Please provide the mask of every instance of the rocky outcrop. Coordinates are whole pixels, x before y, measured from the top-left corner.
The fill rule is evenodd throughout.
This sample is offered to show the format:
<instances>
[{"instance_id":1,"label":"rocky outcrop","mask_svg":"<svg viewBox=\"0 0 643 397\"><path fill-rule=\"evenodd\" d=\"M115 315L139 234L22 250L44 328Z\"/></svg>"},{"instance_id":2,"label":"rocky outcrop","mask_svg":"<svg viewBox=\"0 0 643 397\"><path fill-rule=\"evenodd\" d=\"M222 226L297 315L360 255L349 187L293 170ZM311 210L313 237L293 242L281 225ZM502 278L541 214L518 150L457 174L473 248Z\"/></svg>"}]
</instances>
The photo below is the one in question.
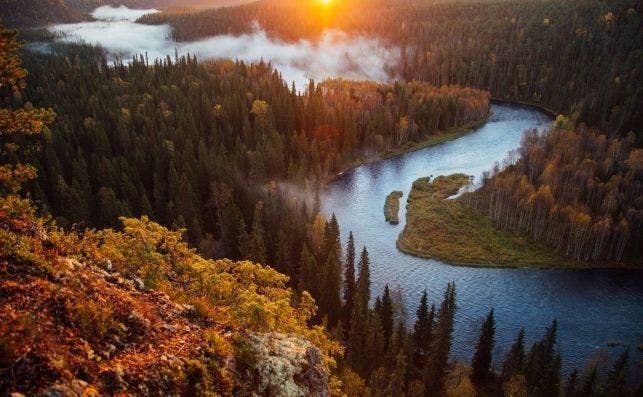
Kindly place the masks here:
<instances>
[{"instance_id":1,"label":"rocky outcrop","mask_svg":"<svg viewBox=\"0 0 643 397\"><path fill-rule=\"evenodd\" d=\"M254 386L253 395L281 397L293 397L308 396L323 397L330 396L328 378L323 366L321 351L308 340L300 336L277 333L268 333L266 334L253 334L249 336L248 342L254 354L254 364L251 371L254 378Z\"/></svg>"}]
</instances>

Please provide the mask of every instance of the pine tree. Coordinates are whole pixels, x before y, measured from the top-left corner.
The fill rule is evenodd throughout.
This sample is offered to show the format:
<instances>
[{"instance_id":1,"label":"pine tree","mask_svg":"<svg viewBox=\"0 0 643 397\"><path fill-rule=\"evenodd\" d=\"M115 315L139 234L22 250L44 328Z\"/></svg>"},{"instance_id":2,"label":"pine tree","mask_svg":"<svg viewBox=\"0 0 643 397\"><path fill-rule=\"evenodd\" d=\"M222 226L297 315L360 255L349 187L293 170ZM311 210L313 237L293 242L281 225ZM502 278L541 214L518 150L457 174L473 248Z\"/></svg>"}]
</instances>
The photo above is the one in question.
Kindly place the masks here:
<instances>
[{"instance_id":1,"label":"pine tree","mask_svg":"<svg viewBox=\"0 0 643 397\"><path fill-rule=\"evenodd\" d=\"M596 391L598 376L598 370L597 365L593 365L592 368L585 378L585 379L578 393L579 396L586 397L592 397L596 395Z\"/></svg>"},{"instance_id":2,"label":"pine tree","mask_svg":"<svg viewBox=\"0 0 643 397\"><path fill-rule=\"evenodd\" d=\"M627 348L615 362L612 369L608 372L607 379L602 395L613 397L622 397L626 395L626 385L628 376L629 362L629 348Z\"/></svg>"},{"instance_id":3,"label":"pine tree","mask_svg":"<svg viewBox=\"0 0 643 397\"><path fill-rule=\"evenodd\" d=\"M341 309L341 247L339 226L335 214L332 214L330 221L325 223L322 252L320 254L319 263L324 263L321 274L322 291L321 296L318 297L320 305L318 317L328 316L328 327L332 330L340 319Z\"/></svg>"},{"instance_id":4,"label":"pine tree","mask_svg":"<svg viewBox=\"0 0 643 397\"><path fill-rule=\"evenodd\" d=\"M374 349L374 346L367 346L368 339L374 340L377 333L376 326L380 326L378 321L374 321L375 316L372 316L369 310L370 290L370 274L368 252L364 246L358 266L359 270L358 280L353 302L353 308L350 323L347 351L347 355L348 361L355 370L363 377L367 377L369 371L370 365L367 361L368 354L366 349Z\"/></svg>"},{"instance_id":5,"label":"pine tree","mask_svg":"<svg viewBox=\"0 0 643 397\"><path fill-rule=\"evenodd\" d=\"M443 394L449 354L452 341L455 311L457 310L456 303L455 283L449 283L445 292L443 301L438 312L438 321L436 325L434 336L431 343L425 373L426 393L430 396L439 396Z\"/></svg>"},{"instance_id":6,"label":"pine tree","mask_svg":"<svg viewBox=\"0 0 643 397\"><path fill-rule=\"evenodd\" d=\"M366 328L366 337L364 343L364 351L362 359L361 368L364 371L365 377L368 377L372 371L384 365L384 360L385 356L384 351L384 337L380 317L370 310Z\"/></svg>"},{"instance_id":7,"label":"pine tree","mask_svg":"<svg viewBox=\"0 0 643 397\"><path fill-rule=\"evenodd\" d=\"M503 382L508 381L513 375L522 374L524 362L524 339L525 333L524 328L521 328L516 339L512 345L510 350L507 354L505 359L502 365L501 378Z\"/></svg>"},{"instance_id":8,"label":"pine tree","mask_svg":"<svg viewBox=\"0 0 643 397\"><path fill-rule=\"evenodd\" d=\"M432 305L430 313L428 309L428 300L427 291L424 290L416 313L417 317L414 327L413 334L413 368L420 373L423 371L431 342L431 338L433 329L435 313L435 306Z\"/></svg>"},{"instance_id":9,"label":"pine tree","mask_svg":"<svg viewBox=\"0 0 643 397\"><path fill-rule=\"evenodd\" d=\"M256 204L255 209L251 233L250 246L250 259L256 263L267 265L267 256L265 242L265 236L263 224L263 204L261 201Z\"/></svg>"},{"instance_id":10,"label":"pine tree","mask_svg":"<svg viewBox=\"0 0 643 397\"><path fill-rule=\"evenodd\" d=\"M576 392L578 380L578 372L575 368L569 376L563 395L563 397L574 397L576 396Z\"/></svg>"},{"instance_id":11,"label":"pine tree","mask_svg":"<svg viewBox=\"0 0 643 397\"><path fill-rule=\"evenodd\" d=\"M328 326L330 330L335 327L340 319L341 309L341 299L340 295L341 285L341 270L339 254L339 247L335 248L331 248L328 254L324 270L324 278L323 282L324 286L322 294L320 298L322 305L320 305L320 315L328 315Z\"/></svg>"},{"instance_id":12,"label":"pine tree","mask_svg":"<svg viewBox=\"0 0 643 397\"><path fill-rule=\"evenodd\" d=\"M307 290L314 298L317 295L317 284L315 281L316 261L314 256L309 250L307 244L304 243L300 256L298 271L298 282L297 289L300 294Z\"/></svg>"},{"instance_id":13,"label":"pine tree","mask_svg":"<svg viewBox=\"0 0 643 397\"><path fill-rule=\"evenodd\" d=\"M353 306L353 303L356 286L355 275L355 255L354 238L351 230L349 234L346 253L346 258L343 283L343 292L344 304L343 311L344 315L343 320L344 324L349 324Z\"/></svg>"},{"instance_id":14,"label":"pine tree","mask_svg":"<svg viewBox=\"0 0 643 397\"><path fill-rule=\"evenodd\" d=\"M393 316L393 306L392 302L389 287L386 283L382 299L382 306L380 318L381 318L383 332L384 338L384 350L388 351L390 340L392 336L393 332L394 323Z\"/></svg>"},{"instance_id":15,"label":"pine tree","mask_svg":"<svg viewBox=\"0 0 643 397\"><path fill-rule=\"evenodd\" d=\"M236 227L237 233L237 250L239 254L239 258L246 259L250 258L251 252L251 238L246 229L246 223L241 215L240 217L237 218L237 223Z\"/></svg>"},{"instance_id":16,"label":"pine tree","mask_svg":"<svg viewBox=\"0 0 643 397\"><path fill-rule=\"evenodd\" d=\"M478 385L482 385L487 381L489 376L492 357L492 352L494 344L495 328L494 312L493 308L489 313L483 325L479 341L472 360L472 370L471 379L474 384Z\"/></svg>"},{"instance_id":17,"label":"pine tree","mask_svg":"<svg viewBox=\"0 0 643 397\"><path fill-rule=\"evenodd\" d=\"M356 287L356 292L355 297L360 306L360 310L368 309L368 307L370 300L370 262L367 249L364 247L361 254L360 260L358 264L359 273L357 282Z\"/></svg>"},{"instance_id":18,"label":"pine tree","mask_svg":"<svg viewBox=\"0 0 643 397\"><path fill-rule=\"evenodd\" d=\"M559 390L560 355L555 355L554 349L556 344L557 321L554 320L542 339L534 344L527 355L525 359L524 373L526 378L530 395L540 397L545 397L558 394Z\"/></svg>"}]
</instances>

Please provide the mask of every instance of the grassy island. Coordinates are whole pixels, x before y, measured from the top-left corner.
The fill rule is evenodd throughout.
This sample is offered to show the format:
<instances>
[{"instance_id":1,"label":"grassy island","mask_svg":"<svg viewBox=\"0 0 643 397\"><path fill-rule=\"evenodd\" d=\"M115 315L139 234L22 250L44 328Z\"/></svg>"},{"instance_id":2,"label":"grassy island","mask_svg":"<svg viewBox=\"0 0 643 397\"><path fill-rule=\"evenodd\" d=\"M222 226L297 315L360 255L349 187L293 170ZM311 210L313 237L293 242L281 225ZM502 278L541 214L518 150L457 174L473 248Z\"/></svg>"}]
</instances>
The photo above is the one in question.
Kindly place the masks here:
<instances>
[{"instance_id":1,"label":"grassy island","mask_svg":"<svg viewBox=\"0 0 643 397\"><path fill-rule=\"evenodd\" d=\"M392 224L399 224L399 215L398 217L399 209L399 205L400 199L403 195L403 191L392 191L386 198L384 206L384 213L386 221Z\"/></svg>"},{"instance_id":2,"label":"grassy island","mask_svg":"<svg viewBox=\"0 0 643 397\"><path fill-rule=\"evenodd\" d=\"M575 264L569 260L560 256L544 245L532 242L529 238L514 235L498 230L489 219L477 213L456 199L447 199L469 183L469 176L462 174L454 174L449 176L439 176L432 181L427 177L416 180L408 197L406 225L397 242L398 249L412 255L443 260L450 263L475 266L525 266L544 267L565 266Z\"/></svg>"}]
</instances>

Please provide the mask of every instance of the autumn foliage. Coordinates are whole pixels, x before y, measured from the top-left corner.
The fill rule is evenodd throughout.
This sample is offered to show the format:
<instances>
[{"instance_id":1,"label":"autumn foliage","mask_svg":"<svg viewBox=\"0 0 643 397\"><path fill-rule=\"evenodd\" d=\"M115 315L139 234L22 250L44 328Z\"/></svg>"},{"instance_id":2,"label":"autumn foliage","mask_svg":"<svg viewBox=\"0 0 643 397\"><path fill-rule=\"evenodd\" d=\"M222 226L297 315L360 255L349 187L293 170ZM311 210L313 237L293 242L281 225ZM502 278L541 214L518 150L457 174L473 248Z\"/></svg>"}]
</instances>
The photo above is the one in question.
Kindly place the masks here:
<instances>
[{"instance_id":1,"label":"autumn foliage","mask_svg":"<svg viewBox=\"0 0 643 397\"><path fill-rule=\"evenodd\" d=\"M631 262L640 263L641 257L643 214L642 190L643 186L643 151L634 146L635 138L633 134L624 139L612 139L584 126L574 131L558 127L545 134L540 134L535 131L528 132L525 136L517 158L502 172L497 168L485 177L481 189L462 198L470 205L483 212L501 229L529 235L533 240L547 243L562 254L579 261ZM561 125L563 120L559 119L557 125Z\"/></svg>"}]
</instances>

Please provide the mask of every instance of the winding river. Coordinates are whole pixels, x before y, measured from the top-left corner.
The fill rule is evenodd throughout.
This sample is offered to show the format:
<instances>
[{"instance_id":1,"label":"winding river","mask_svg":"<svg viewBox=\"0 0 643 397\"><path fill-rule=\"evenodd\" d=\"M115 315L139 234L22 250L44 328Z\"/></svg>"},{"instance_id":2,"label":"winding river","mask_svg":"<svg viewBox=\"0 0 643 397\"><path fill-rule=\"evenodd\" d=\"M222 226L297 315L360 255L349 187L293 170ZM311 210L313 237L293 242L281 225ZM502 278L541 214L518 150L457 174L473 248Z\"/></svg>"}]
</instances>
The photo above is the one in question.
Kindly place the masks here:
<instances>
[{"instance_id":1,"label":"winding river","mask_svg":"<svg viewBox=\"0 0 643 397\"><path fill-rule=\"evenodd\" d=\"M403 230L406 216L405 205L400 206L400 225L391 225L385 222L383 214L384 198L393 190L403 190L405 203L413 181L422 176L461 172L477 177L507 157L508 153L519 146L523 131L530 128L547 129L552 121L547 115L533 108L503 104L493 104L493 115L489 121L464 137L438 145L359 167L347 172L328 186L322 198L323 210L329 216L333 211L339 219L343 240L352 229L358 251L365 245L370 253L372 295L380 295L387 283L392 288L400 289L411 323L423 290L427 289L429 300L439 304L447 282L456 282L458 308L451 358L470 361L482 320L491 308L495 308L496 324L496 347L494 351L494 365L499 366L505 353L521 327L525 327L528 345L539 338L554 318L558 320L558 340L563 359L563 369L583 368L589 359L605 350L612 356L621 353L623 344L630 346L631 363L639 363L643 357L638 347L643 341L643 270L590 270L521 268L509 269L460 267L407 255L397 250L395 245L398 234Z\"/></svg>"}]
</instances>

